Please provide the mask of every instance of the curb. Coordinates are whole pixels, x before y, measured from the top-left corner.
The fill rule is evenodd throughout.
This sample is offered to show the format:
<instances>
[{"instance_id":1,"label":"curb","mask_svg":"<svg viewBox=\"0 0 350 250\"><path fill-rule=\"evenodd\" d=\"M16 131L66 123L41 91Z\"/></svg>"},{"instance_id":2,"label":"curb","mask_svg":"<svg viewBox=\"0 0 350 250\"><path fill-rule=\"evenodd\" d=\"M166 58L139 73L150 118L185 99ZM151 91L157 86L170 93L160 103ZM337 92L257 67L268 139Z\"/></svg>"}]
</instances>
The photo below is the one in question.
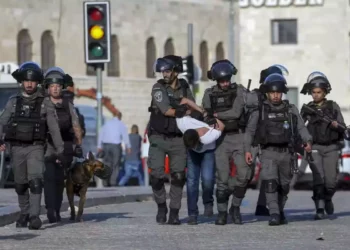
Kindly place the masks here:
<instances>
[{"instance_id":1,"label":"curb","mask_svg":"<svg viewBox=\"0 0 350 250\"><path fill-rule=\"evenodd\" d=\"M153 193L133 194L128 195L118 194L114 195L116 196L102 197L94 197L86 198L86 200L84 208L92 207L96 206L114 204L118 204L132 202L141 202L153 198ZM20 211L18 205L9 205L11 206L0 207L0 227L10 224L14 223L18 218ZM67 212L69 205L68 201L64 200L61 207L61 212ZM40 214L46 214L46 210L45 205L41 205L41 209ZM77 207L80 199L75 198L75 202L74 203Z\"/></svg>"}]
</instances>

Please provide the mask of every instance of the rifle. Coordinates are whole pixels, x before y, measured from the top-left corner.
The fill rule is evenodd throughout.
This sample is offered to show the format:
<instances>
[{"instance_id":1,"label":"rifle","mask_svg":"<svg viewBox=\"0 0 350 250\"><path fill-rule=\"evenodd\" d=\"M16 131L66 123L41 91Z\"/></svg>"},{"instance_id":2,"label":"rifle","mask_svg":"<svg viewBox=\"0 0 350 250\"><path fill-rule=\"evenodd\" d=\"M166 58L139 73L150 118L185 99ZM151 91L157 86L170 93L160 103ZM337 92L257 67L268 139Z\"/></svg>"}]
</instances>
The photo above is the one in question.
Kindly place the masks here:
<instances>
[{"instance_id":1,"label":"rifle","mask_svg":"<svg viewBox=\"0 0 350 250\"><path fill-rule=\"evenodd\" d=\"M297 174L299 173L298 162L298 156L295 150L296 142L296 135L294 130L293 115L291 111L289 111L290 118L291 134L291 144L289 148L290 148L290 152L292 156L291 163L291 170L293 174Z\"/></svg>"},{"instance_id":2,"label":"rifle","mask_svg":"<svg viewBox=\"0 0 350 250\"><path fill-rule=\"evenodd\" d=\"M329 117L321 111L319 110L317 110L303 103L302 110L305 110L307 114L315 115L322 119L322 120L327 123L331 123L335 120ZM350 134L350 128L349 128L344 124L342 124L338 122L337 121L338 125L338 129L339 127L342 131L343 132L347 134Z\"/></svg>"},{"instance_id":3,"label":"rifle","mask_svg":"<svg viewBox=\"0 0 350 250\"><path fill-rule=\"evenodd\" d=\"M250 87L251 83L252 80L250 78L248 81L247 90L250 91Z\"/></svg>"}]
</instances>

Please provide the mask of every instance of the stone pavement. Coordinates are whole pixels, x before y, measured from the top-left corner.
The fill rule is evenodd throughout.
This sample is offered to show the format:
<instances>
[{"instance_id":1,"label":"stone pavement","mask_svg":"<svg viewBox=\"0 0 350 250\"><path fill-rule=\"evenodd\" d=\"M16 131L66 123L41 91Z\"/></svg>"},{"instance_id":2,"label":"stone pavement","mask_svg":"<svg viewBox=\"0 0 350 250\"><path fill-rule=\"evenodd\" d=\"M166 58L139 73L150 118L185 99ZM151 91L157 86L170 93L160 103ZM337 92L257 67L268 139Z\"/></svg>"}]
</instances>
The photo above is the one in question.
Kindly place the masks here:
<instances>
[{"instance_id":1,"label":"stone pavement","mask_svg":"<svg viewBox=\"0 0 350 250\"><path fill-rule=\"evenodd\" d=\"M350 249L350 204L349 193L339 191L334 197L335 209L335 215L328 219L320 221L313 221L314 210L310 191L291 191L287 204L286 213L290 223L286 225L277 227L269 227L267 223L268 217L255 217L253 213L255 208L258 192L253 190L248 190L242 209L245 224L240 226L232 224L221 226L214 225L215 218L208 218L200 217L200 224L196 226L185 225L187 215L185 198L183 200L181 214L184 224L180 226L159 225L155 223L156 204L152 201L134 202L93 207L84 210L83 223L69 223L68 218L68 212L63 213L64 218L62 223L49 225L45 223L42 229L38 231L31 231L27 229L16 229L14 223L0 228L0 250L14 249L18 250L25 249L41 250L48 249L68 250L73 249L133 250L160 249L165 250L182 249L186 250L193 249L211 249L215 250L242 249L267 249L276 250L285 249L289 250L314 249ZM202 204L199 211L203 211ZM46 220L44 215L42 219Z\"/></svg>"},{"instance_id":2,"label":"stone pavement","mask_svg":"<svg viewBox=\"0 0 350 250\"><path fill-rule=\"evenodd\" d=\"M152 191L150 187L142 187L136 186L134 187L128 187L106 188L89 188L87 195L86 203L85 207L89 207L98 205L113 204L127 202L132 202L146 200L152 198ZM13 222L17 219L19 211L17 196L14 189L0 189L0 226L3 226ZM68 205L67 197L64 192L64 200L62 206L62 211L67 211ZM42 209L41 214L46 213L46 210L44 206L44 196L42 196ZM75 197L75 204L78 204L78 197Z\"/></svg>"}]
</instances>

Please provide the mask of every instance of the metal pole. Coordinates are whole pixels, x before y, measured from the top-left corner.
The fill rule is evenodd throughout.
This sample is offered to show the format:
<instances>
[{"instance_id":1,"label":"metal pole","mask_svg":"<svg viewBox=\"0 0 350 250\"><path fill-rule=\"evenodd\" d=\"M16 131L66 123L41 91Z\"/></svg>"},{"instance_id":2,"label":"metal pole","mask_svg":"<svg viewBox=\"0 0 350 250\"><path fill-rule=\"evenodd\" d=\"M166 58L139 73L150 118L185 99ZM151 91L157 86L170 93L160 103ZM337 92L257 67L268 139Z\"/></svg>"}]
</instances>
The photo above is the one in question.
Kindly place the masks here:
<instances>
[{"instance_id":1,"label":"metal pole","mask_svg":"<svg viewBox=\"0 0 350 250\"><path fill-rule=\"evenodd\" d=\"M97 121L96 134L97 142L96 146L98 144L100 133L99 133L102 126L102 72L103 64L98 64L96 67L97 87L96 99L97 101ZM97 188L101 188L105 187L103 185L102 179L96 177L96 186Z\"/></svg>"},{"instance_id":2,"label":"metal pole","mask_svg":"<svg viewBox=\"0 0 350 250\"><path fill-rule=\"evenodd\" d=\"M235 64L234 59L234 22L234 0L228 0L230 1L229 5L229 26L228 24L229 32L228 30L229 38L229 60L234 64ZM234 76L232 76L232 82L234 82Z\"/></svg>"},{"instance_id":3,"label":"metal pole","mask_svg":"<svg viewBox=\"0 0 350 250\"><path fill-rule=\"evenodd\" d=\"M148 170L149 170L147 162L148 161L148 157L145 157L144 160L144 186L147 187L149 186L149 174Z\"/></svg>"},{"instance_id":4,"label":"metal pole","mask_svg":"<svg viewBox=\"0 0 350 250\"><path fill-rule=\"evenodd\" d=\"M194 24L190 23L188 25L188 55L193 55L193 25ZM196 101L196 99L194 85L195 84L190 84L193 96Z\"/></svg>"}]
</instances>

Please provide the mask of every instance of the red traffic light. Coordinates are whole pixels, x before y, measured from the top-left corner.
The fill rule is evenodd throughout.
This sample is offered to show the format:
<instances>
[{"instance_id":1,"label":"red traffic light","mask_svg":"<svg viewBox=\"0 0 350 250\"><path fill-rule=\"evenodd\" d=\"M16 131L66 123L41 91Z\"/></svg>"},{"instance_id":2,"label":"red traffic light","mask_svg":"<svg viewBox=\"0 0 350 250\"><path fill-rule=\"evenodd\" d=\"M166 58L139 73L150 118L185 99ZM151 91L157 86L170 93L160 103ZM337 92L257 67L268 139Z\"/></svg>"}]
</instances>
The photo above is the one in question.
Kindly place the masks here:
<instances>
[{"instance_id":1,"label":"red traffic light","mask_svg":"<svg viewBox=\"0 0 350 250\"><path fill-rule=\"evenodd\" d=\"M90 9L89 7L88 14L89 16L92 20L97 21L103 20L102 19L104 15L103 14L99 9L100 8L95 7L91 7Z\"/></svg>"}]
</instances>

